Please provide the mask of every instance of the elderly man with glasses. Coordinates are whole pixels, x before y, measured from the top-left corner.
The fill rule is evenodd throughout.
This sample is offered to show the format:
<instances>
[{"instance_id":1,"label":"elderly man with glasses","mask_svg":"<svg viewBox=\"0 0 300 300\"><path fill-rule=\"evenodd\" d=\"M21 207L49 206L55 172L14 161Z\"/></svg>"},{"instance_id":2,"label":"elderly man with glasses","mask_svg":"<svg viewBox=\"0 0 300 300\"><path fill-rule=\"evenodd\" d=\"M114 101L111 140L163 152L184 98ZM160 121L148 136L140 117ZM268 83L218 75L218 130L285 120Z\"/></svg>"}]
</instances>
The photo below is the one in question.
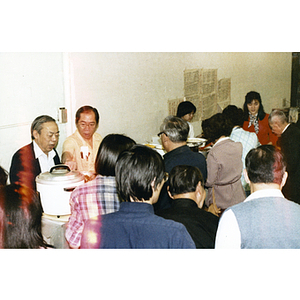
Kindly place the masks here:
<instances>
[{"instance_id":1,"label":"elderly man with glasses","mask_svg":"<svg viewBox=\"0 0 300 300\"><path fill-rule=\"evenodd\" d=\"M180 118L173 116L167 116L160 127L160 132L158 135L160 136L162 144L164 148L167 153L164 156L164 160L166 172L170 173L172 169L176 166L181 165L185 165L197 167L201 172L205 183L207 176L207 169L206 160L203 154L191 151L191 150L187 145L187 141L189 130L189 126L187 122ZM167 192L167 188L168 182L163 186L158 202L153 206L156 212L162 209L165 209L171 207L172 201Z\"/></svg>"}]
</instances>

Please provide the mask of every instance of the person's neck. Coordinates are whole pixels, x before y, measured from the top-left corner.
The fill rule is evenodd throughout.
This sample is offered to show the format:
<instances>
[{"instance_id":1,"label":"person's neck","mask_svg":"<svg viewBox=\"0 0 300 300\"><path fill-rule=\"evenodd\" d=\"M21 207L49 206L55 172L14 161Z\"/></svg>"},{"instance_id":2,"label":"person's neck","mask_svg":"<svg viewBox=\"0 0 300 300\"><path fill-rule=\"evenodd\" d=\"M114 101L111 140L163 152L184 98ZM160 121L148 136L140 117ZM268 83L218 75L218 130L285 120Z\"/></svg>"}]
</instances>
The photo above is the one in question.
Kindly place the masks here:
<instances>
[{"instance_id":1,"label":"person's neck","mask_svg":"<svg viewBox=\"0 0 300 300\"><path fill-rule=\"evenodd\" d=\"M255 193L253 192L269 189L276 189L281 190L281 188L279 184L273 183L250 183L250 187L251 193Z\"/></svg>"},{"instance_id":2,"label":"person's neck","mask_svg":"<svg viewBox=\"0 0 300 300\"><path fill-rule=\"evenodd\" d=\"M215 144L221 139L226 137L227 136L223 135L221 137L216 140L215 140L213 144Z\"/></svg>"},{"instance_id":3,"label":"person's neck","mask_svg":"<svg viewBox=\"0 0 300 300\"><path fill-rule=\"evenodd\" d=\"M173 199L183 199L181 198L186 199L190 199L196 202L196 197L195 192L191 192L187 193L176 195L173 196Z\"/></svg>"},{"instance_id":4,"label":"person's neck","mask_svg":"<svg viewBox=\"0 0 300 300\"><path fill-rule=\"evenodd\" d=\"M93 148L93 135L91 138L87 139L83 137L82 137L85 142L89 145L90 145L91 148Z\"/></svg>"}]
</instances>

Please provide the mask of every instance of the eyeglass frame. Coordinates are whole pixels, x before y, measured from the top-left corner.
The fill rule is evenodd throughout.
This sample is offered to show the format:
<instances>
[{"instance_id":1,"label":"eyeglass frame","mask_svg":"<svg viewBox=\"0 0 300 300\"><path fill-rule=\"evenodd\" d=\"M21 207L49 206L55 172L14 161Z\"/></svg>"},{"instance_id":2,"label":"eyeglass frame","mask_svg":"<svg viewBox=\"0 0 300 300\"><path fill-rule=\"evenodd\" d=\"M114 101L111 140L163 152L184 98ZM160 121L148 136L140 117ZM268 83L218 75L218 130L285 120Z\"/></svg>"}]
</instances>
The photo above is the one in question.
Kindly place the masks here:
<instances>
[{"instance_id":1,"label":"eyeglass frame","mask_svg":"<svg viewBox=\"0 0 300 300\"><path fill-rule=\"evenodd\" d=\"M166 136L168 135L164 132L166 131L162 131L158 133L157 136L159 137L163 134L167 135Z\"/></svg>"}]
</instances>

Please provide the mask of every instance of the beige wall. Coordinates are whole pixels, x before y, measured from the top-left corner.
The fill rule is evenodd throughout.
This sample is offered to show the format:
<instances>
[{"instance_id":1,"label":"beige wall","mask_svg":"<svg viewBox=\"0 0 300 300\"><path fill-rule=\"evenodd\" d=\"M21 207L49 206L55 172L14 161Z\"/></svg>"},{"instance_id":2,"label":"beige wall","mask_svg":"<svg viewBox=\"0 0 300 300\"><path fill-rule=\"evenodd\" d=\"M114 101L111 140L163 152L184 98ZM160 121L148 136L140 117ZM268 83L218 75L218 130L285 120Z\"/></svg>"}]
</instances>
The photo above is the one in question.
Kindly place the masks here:
<instances>
[{"instance_id":1,"label":"beige wall","mask_svg":"<svg viewBox=\"0 0 300 300\"><path fill-rule=\"evenodd\" d=\"M61 155L61 147L64 137L74 131L74 114L78 107L87 104L97 107L101 115L100 125L98 132L103 136L109 133L125 133L139 142L149 141L158 132L160 124L168 112L167 100L183 96L183 69L198 68L218 68L218 79L230 77L232 86L231 94L232 104L242 106L245 94L252 89L261 93L266 112L270 111L272 107L281 107L283 98L290 100L291 70L291 53L216 53L70 53L66 54L58 53L0 53L0 101L1 105L0 118L0 164L8 170L11 157L18 148L30 142L29 126L33 119L40 114L47 114L56 117L58 107L64 106L68 107L69 120L68 124L59 124L61 135L58 150ZM200 133L201 128L199 122L194 124L196 134Z\"/></svg>"},{"instance_id":2,"label":"beige wall","mask_svg":"<svg viewBox=\"0 0 300 300\"><path fill-rule=\"evenodd\" d=\"M103 136L111 132L126 133L139 142L147 141L158 132L160 123L168 113L167 100L183 96L183 69L204 68L218 68L218 79L231 77L232 90L231 94L232 104L242 107L246 93L251 90L255 90L261 93L266 112L270 111L272 107L281 107L283 98L290 99L291 71L291 53L71 53L69 57L72 67L72 77L74 81L74 94L71 101L77 108L86 103L90 103L99 109L102 117L99 131ZM199 121L194 125L196 134L201 132L201 125Z\"/></svg>"}]
</instances>

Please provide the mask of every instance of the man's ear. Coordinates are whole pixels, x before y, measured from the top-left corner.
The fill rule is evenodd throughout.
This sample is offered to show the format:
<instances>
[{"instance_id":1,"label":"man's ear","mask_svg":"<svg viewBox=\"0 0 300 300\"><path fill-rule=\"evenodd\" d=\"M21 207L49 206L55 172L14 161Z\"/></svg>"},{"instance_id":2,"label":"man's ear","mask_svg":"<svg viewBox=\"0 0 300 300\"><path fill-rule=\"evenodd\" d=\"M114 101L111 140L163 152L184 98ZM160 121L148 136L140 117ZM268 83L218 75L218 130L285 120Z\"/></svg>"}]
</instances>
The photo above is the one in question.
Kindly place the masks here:
<instances>
[{"instance_id":1,"label":"man's ear","mask_svg":"<svg viewBox=\"0 0 300 300\"><path fill-rule=\"evenodd\" d=\"M169 141L169 137L165 134L162 134L161 139L162 137L162 142L166 142Z\"/></svg>"},{"instance_id":2,"label":"man's ear","mask_svg":"<svg viewBox=\"0 0 300 300\"><path fill-rule=\"evenodd\" d=\"M286 172L285 172L282 179L280 186L280 188L284 188L283 187L285 184L288 177L288 173Z\"/></svg>"},{"instance_id":3,"label":"man's ear","mask_svg":"<svg viewBox=\"0 0 300 300\"><path fill-rule=\"evenodd\" d=\"M36 139L40 136L39 135L37 131L38 130L33 130L33 134L32 132L34 138Z\"/></svg>"},{"instance_id":4,"label":"man's ear","mask_svg":"<svg viewBox=\"0 0 300 300\"><path fill-rule=\"evenodd\" d=\"M197 204L199 208L202 208L203 207L206 196L206 194L205 190L202 186L200 180L198 183L195 191L197 200Z\"/></svg>"},{"instance_id":5,"label":"man's ear","mask_svg":"<svg viewBox=\"0 0 300 300\"><path fill-rule=\"evenodd\" d=\"M243 169L243 173L245 181L250 185L250 182L247 171L246 169Z\"/></svg>"}]
</instances>

